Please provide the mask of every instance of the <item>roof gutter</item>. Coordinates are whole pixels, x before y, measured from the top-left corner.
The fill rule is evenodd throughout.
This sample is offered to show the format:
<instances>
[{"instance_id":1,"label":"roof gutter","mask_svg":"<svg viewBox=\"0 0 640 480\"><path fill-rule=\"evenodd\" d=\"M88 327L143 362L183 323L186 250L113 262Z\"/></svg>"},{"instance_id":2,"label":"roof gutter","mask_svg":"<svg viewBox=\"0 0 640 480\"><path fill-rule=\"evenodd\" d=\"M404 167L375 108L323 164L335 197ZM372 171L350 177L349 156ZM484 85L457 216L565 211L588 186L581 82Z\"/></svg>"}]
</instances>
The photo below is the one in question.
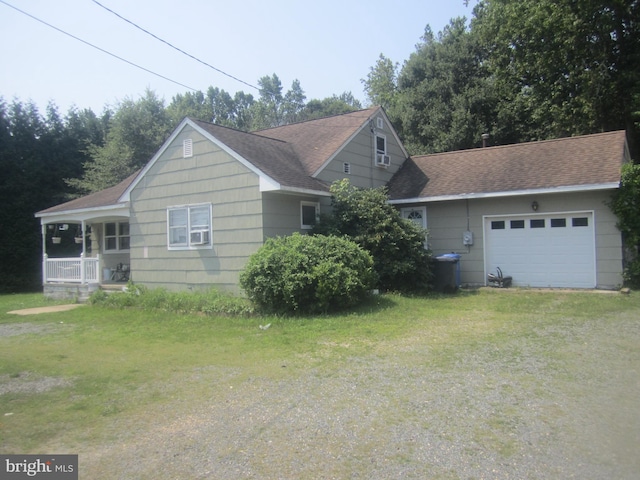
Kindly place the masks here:
<instances>
[{"instance_id":1,"label":"roof gutter","mask_svg":"<svg viewBox=\"0 0 640 480\"><path fill-rule=\"evenodd\" d=\"M408 204L447 201L474 199L499 198L517 196L582 192L591 191L610 190L619 188L619 183L613 182L600 184L567 186L509 191L495 192L468 193L421 197L416 197L404 199L398 199L390 200L389 203L397 205Z\"/></svg>"}]
</instances>

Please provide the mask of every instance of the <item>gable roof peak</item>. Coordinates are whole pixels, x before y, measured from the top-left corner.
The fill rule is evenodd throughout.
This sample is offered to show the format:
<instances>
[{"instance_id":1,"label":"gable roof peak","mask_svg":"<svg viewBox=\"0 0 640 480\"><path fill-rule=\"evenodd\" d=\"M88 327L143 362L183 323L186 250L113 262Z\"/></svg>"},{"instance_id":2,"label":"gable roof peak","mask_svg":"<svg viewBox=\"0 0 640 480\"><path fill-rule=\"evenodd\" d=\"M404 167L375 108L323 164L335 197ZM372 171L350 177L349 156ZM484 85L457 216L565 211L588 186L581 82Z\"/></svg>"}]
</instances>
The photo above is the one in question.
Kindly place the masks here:
<instances>
[{"instance_id":1,"label":"gable roof peak","mask_svg":"<svg viewBox=\"0 0 640 480\"><path fill-rule=\"evenodd\" d=\"M362 109L338 114L329 115L321 117L309 119L273 127L257 130L254 133L267 136L270 130L282 129L284 128L298 126L304 124L316 122L320 122L338 118L336 117L357 116L361 117L363 113L369 113L369 117L375 112L383 108L379 106L375 106L366 109Z\"/></svg>"}]
</instances>

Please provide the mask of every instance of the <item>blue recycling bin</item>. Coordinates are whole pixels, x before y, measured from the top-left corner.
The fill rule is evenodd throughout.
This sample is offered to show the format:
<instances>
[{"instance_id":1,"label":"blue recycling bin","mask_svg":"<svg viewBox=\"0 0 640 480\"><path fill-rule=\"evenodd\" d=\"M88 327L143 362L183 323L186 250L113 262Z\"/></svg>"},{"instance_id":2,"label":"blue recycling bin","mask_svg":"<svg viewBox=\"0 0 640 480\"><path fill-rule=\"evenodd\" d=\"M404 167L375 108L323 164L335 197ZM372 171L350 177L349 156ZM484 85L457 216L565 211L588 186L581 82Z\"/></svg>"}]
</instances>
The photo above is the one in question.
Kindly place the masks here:
<instances>
[{"instance_id":1,"label":"blue recycling bin","mask_svg":"<svg viewBox=\"0 0 640 480\"><path fill-rule=\"evenodd\" d=\"M456 291L461 285L460 276L460 264L461 254L449 253L447 254L443 254L436 257L435 280L435 287L437 291L448 292Z\"/></svg>"}]
</instances>

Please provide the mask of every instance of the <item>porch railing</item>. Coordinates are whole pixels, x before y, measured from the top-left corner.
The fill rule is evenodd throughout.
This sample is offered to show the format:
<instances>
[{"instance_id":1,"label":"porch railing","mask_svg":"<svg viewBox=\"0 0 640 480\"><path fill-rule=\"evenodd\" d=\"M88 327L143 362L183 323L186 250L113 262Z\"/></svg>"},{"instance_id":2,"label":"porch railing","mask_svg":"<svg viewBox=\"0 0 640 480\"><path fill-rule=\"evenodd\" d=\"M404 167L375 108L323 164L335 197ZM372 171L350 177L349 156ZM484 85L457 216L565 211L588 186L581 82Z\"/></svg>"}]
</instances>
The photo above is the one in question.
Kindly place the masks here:
<instances>
[{"instance_id":1,"label":"porch railing","mask_svg":"<svg viewBox=\"0 0 640 480\"><path fill-rule=\"evenodd\" d=\"M83 256L70 258L49 258L45 253L43 263L43 275L45 283L63 282L64 283L78 283L82 284L89 283L99 283L99 257L84 258Z\"/></svg>"}]
</instances>

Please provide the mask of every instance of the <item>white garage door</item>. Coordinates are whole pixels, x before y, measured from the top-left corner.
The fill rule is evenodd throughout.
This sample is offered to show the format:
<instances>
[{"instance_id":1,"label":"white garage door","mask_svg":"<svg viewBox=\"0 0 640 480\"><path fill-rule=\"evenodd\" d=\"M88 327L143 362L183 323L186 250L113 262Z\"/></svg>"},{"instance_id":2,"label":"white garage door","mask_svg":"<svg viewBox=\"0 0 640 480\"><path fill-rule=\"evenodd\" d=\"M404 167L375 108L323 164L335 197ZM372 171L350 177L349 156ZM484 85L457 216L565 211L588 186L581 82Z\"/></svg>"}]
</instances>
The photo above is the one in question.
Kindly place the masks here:
<instances>
[{"instance_id":1,"label":"white garage door","mask_svg":"<svg viewBox=\"0 0 640 480\"><path fill-rule=\"evenodd\" d=\"M512 276L514 286L586 288L594 288L596 284L595 263L595 232L592 212L571 212L548 215L533 215L485 217L484 226L486 273L494 273L499 266L505 275Z\"/></svg>"}]
</instances>

